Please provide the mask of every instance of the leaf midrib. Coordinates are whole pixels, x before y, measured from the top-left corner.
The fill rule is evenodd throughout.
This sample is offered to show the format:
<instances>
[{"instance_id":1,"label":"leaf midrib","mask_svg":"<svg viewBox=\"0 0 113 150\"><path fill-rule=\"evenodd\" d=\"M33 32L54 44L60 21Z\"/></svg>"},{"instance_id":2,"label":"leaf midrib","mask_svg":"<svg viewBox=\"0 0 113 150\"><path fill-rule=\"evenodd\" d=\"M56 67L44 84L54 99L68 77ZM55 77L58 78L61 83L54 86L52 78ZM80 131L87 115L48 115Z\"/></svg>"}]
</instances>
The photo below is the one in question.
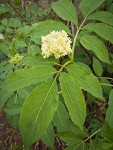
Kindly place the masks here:
<instances>
[{"instance_id":1,"label":"leaf midrib","mask_svg":"<svg viewBox=\"0 0 113 150\"><path fill-rule=\"evenodd\" d=\"M54 72L48 73L37 76L32 76L34 77L22 79L9 84L9 88L11 85L18 84L18 82L20 82L21 80L21 82L25 80L28 80L41 77L44 76L56 73L56 71ZM33 81L29 84L34 83ZM27 85L29 85L28 83ZM3 86L2 88L4 88ZM38 81L37 80L37 82L38 82ZM7 87L8 87L8 86L7 85Z\"/></svg>"},{"instance_id":2,"label":"leaf midrib","mask_svg":"<svg viewBox=\"0 0 113 150\"><path fill-rule=\"evenodd\" d=\"M62 125L65 130L65 127L63 123L62 118L61 118L59 113L57 109L57 112Z\"/></svg>"},{"instance_id":3,"label":"leaf midrib","mask_svg":"<svg viewBox=\"0 0 113 150\"><path fill-rule=\"evenodd\" d=\"M52 84L49 89L42 104L39 110L35 120L30 134L29 137L28 142L29 140L32 136L33 131L35 127L37 121L40 113L41 112L44 105L51 90L54 84L55 80L53 80Z\"/></svg>"},{"instance_id":4,"label":"leaf midrib","mask_svg":"<svg viewBox=\"0 0 113 150\"><path fill-rule=\"evenodd\" d=\"M62 76L62 80L64 83L65 87L70 99L72 102L74 104L74 103L69 92L64 79L63 78ZM77 115L78 119L77 120L79 120L79 121L78 121L80 126L82 127L81 124L80 120L79 119L80 118L77 112L75 105L72 106L74 106L75 109L74 109ZM73 120L73 119L72 118L72 120ZM74 120L74 122L75 122L75 121Z\"/></svg>"}]
</instances>

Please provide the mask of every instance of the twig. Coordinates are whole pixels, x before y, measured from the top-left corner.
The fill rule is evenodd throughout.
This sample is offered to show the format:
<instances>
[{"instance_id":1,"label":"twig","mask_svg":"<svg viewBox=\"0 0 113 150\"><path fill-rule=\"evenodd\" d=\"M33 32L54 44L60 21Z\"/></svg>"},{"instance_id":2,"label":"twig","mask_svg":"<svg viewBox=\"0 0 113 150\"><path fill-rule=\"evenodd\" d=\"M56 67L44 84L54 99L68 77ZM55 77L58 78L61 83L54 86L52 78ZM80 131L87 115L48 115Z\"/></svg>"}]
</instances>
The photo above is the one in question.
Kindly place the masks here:
<instances>
[{"instance_id":1,"label":"twig","mask_svg":"<svg viewBox=\"0 0 113 150\"><path fill-rule=\"evenodd\" d=\"M37 149L39 145L39 142L40 141L36 142L34 149L35 150Z\"/></svg>"},{"instance_id":2,"label":"twig","mask_svg":"<svg viewBox=\"0 0 113 150\"><path fill-rule=\"evenodd\" d=\"M75 35L75 27L73 23L71 21L71 29L72 35Z\"/></svg>"},{"instance_id":3,"label":"twig","mask_svg":"<svg viewBox=\"0 0 113 150\"><path fill-rule=\"evenodd\" d=\"M13 6L9 0L5 0L14 10L22 19L23 17L15 7Z\"/></svg>"},{"instance_id":4,"label":"twig","mask_svg":"<svg viewBox=\"0 0 113 150\"><path fill-rule=\"evenodd\" d=\"M41 6L43 5L41 5L37 2L36 1L37 7L38 5L41 9L45 9Z\"/></svg>"},{"instance_id":5,"label":"twig","mask_svg":"<svg viewBox=\"0 0 113 150\"><path fill-rule=\"evenodd\" d=\"M83 141L85 143L86 142L99 132L102 130L100 129L95 132L93 134Z\"/></svg>"},{"instance_id":6,"label":"twig","mask_svg":"<svg viewBox=\"0 0 113 150\"><path fill-rule=\"evenodd\" d=\"M113 85L104 83L100 83L100 85L105 86L109 86L113 87Z\"/></svg>"},{"instance_id":7,"label":"twig","mask_svg":"<svg viewBox=\"0 0 113 150\"><path fill-rule=\"evenodd\" d=\"M97 78L105 78L109 80L113 80L113 78L107 77L103 76L105 77L102 76Z\"/></svg>"}]
</instances>

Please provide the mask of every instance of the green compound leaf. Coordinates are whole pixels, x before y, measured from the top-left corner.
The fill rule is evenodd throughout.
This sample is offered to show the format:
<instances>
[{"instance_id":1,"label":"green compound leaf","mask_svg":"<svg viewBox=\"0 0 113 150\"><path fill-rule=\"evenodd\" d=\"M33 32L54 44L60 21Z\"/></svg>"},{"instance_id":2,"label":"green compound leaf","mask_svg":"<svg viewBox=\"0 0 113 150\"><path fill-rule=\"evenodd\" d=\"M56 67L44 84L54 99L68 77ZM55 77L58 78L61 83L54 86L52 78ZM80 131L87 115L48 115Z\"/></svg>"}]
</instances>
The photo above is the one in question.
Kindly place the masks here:
<instances>
[{"instance_id":1,"label":"green compound leaf","mask_svg":"<svg viewBox=\"0 0 113 150\"><path fill-rule=\"evenodd\" d=\"M100 99L103 99L103 95L101 86L97 78L90 72L85 68L78 65L74 63L75 64L72 64L67 67L68 73L69 71L70 76L72 76L72 77L79 86L81 88L90 93L94 96Z\"/></svg>"},{"instance_id":2,"label":"green compound leaf","mask_svg":"<svg viewBox=\"0 0 113 150\"><path fill-rule=\"evenodd\" d=\"M113 128L113 91L112 89L109 96L109 100L108 104L109 106L106 113L106 121L109 125L110 126Z\"/></svg>"},{"instance_id":3,"label":"green compound leaf","mask_svg":"<svg viewBox=\"0 0 113 150\"><path fill-rule=\"evenodd\" d=\"M39 65L39 66L28 68L21 69L16 71L5 80L1 83L0 87L8 91L14 91L30 85L35 83L45 81L49 78L52 78L54 74L55 72L56 74L56 70L53 67L45 65Z\"/></svg>"},{"instance_id":4,"label":"green compound leaf","mask_svg":"<svg viewBox=\"0 0 113 150\"><path fill-rule=\"evenodd\" d=\"M86 25L82 28L85 29L87 29L95 32L100 36L106 40L111 42L113 45L113 27L104 23L90 23Z\"/></svg>"},{"instance_id":5,"label":"green compound leaf","mask_svg":"<svg viewBox=\"0 0 113 150\"><path fill-rule=\"evenodd\" d=\"M76 10L74 6L70 1L71 0L60 0L56 2L53 2L52 4L52 8L58 16L62 18L63 20L67 20L73 22L74 24L78 24L78 22Z\"/></svg>"},{"instance_id":6,"label":"green compound leaf","mask_svg":"<svg viewBox=\"0 0 113 150\"><path fill-rule=\"evenodd\" d=\"M98 58L102 61L108 63L110 63L109 58L109 54L104 44L100 39L95 36L91 35L83 35L80 39L80 44L81 42L82 46L89 50L93 51Z\"/></svg>"},{"instance_id":7,"label":"green compound leaf","mask_svg":"<svg viewBox=\"0 0 113 150\"><path fill-rule=\"evenodd\" d=\"M31 93L26 100L23 106L20 117L20 121L19 122L21 134L26 150L29 150L31 145L37 140L41 138L43 138L42 137L46 131L47 128L53 117L54 113L57 109L58 105L58 94L57 85L55 81L50 81L46 83L36 87Z\"/></svg>"},{"instance_id":8,"label":"green compound leaf","mask_svg":"<svg viewBox=\"0 0 113 150\"><path fill-rule=\"evenodd\" d=\"M81 11L84 16L84 17L89 15L91 13L102 4L105 0L82 0L80 4L80 9Z\"/></svg>"},{"instance_id":9,"label":"green compound leaf","mask_svg":"<svg viewBox=\"0 0 113 150\"><path fill-rule=\"evenodd\" d=\"M76 83L73 79L73 78L70 77L69 74L63 73L60 76L60 82L63 98L64 96L64 100L68 110L71 118L75 125L76 125L82 130L83 130L83 126L86 116L86 106L83 94L82 93L82 92Z\"/></svg>"},{"instance_id":10,"label":"green compound leaf","mask_svg":"<svg viewBox=\"0 0 113 150\"><path fill-rule=\"evenodd\" d=\"M91 20L91 19L100 21L108 24L113 26L113 14L110 13L106 11L100 11L96 12L88 16L87 20Z\"/></svg>"},{"instance_id":11,"label":"green compound leaf","mask_svg":"<svg viewBox=\"0 0 113 150\"><path fill-rule=\"evenodd\" d=\"M58 21L48 20L50 21L46 21L34 24L32 28L30 33L28 34L31 36L31 40L38 44L41 44L41 36L44 36L48 34L52 31L54 30L55 31L63 30L67 32L69 35L71 33L70 29L64 24L62 23L56 22Z\"/></svg>"}]
</instances>

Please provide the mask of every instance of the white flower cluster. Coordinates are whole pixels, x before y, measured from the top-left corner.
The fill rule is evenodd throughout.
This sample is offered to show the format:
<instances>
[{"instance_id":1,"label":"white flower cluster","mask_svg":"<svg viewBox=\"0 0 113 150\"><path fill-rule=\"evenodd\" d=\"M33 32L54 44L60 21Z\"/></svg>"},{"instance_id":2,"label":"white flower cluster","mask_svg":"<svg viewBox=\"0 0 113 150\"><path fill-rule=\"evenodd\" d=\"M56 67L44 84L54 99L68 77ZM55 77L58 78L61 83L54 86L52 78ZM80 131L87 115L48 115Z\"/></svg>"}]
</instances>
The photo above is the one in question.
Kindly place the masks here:
<instances>
[{"instance_id":1,"label":"white flower cluster","mask_svg":"<svg viewBox=\"0 0 113 150\"><path fill-rule=\"evenodd\" d=\"M9 60L10 63L15 65L19 63L23 58L25 56L21 56L18 52L16 55Z\"/></svg>"},{"instance_id":2,"label":"white flower cluster","mask_svg":"<svg viewBox=\"0 0 113 150\"><path fill-rule=\"evenodd\" d=\"M54 55L57 60L59 58L65 56L71 53L72 52L71 45L72 41L71 40L68 36L66 32L63 30L61 31L53 31L49 34L45 36L42 36L42 46L41 48L43 57L45 58L49 58L47 57Z\"/></svg>"}]
</instances>

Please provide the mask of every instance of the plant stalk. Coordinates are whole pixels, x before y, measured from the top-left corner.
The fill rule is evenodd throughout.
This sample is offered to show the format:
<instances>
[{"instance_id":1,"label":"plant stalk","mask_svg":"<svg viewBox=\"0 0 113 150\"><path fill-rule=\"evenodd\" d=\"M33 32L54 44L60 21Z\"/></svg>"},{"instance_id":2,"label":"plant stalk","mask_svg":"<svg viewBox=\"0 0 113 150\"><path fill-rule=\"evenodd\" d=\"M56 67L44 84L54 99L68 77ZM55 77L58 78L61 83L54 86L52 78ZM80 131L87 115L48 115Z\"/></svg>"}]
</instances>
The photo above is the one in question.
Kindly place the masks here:
<instances>
[{"instance_id":1,"label":"plant stalk","mask_svg":"<svg viewBox=\"0 0 113 150\"><path fill-rule=\"evenodd\" d=\"M100 129L98 130L91 135L86 139L78 145L76 146L74 150L75 150L82 144L83 144L89 140L95 135L102 130Z\"/></svg>"},{"instance_id":2,"label":"plant stalk","mask_svg":"<svg viewBox=\"0 0 113 150\"><path fill-rule=\"evenodd\" d=\"M86 20L87 16L86 16L77 30L76 34L75 35L73 44L72 48L72 52L71 59L72 60L74 61L74 53L75 47L77 40L78 35L82 27Z\"/></svg>"},{"instance_id":3,"label":"plant stalk","mask_svg":"<svg viewBox=\"0 0 113 150\"><path fill-rule=\"evenodd\" d=\"M69 64L73 62L70 60L66 62L60 69L55 77L54 81L55 80L56 80L59 75L64 68Z\"/></svg>"}]
</instances>

